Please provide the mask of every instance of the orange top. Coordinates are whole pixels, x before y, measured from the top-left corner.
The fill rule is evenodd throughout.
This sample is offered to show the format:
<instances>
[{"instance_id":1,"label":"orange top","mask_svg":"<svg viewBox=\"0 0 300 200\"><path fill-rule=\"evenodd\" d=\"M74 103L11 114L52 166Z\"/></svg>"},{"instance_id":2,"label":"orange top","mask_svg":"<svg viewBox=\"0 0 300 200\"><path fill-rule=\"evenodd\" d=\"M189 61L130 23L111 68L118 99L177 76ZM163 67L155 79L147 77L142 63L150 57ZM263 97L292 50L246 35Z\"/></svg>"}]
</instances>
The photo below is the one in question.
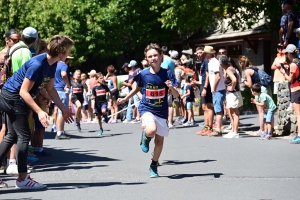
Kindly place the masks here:
<instances>
[{"instance_id":1,"label":"orange top","mask_svg":"<svg viewBox=\"0 0 300 200\"><path fill-rule=\"evenodd\" d=\"M278 70L277 68L274 72L273 82L284 82L285 80L285 79L284 75L280 72L280 67ZM286 61L285 55L282 53L278 53L276 58L274 60L273 65L279 65L281 63L285 63Z\"/></svg>"},{"instance_id":2,"label":"orange top","mask_svg":"<svg viewBox=\"0 0 300 200\"><path fill-rule=\"evenodd\" d=\"M295 77L294 80L295 80L294 83L291 83L291 92L295 92L299 90L300 90L300 81L296 80L295 79L299 76L300 72L298 67L295 63L291 63L290 66L290 72L292 72L296 75L293 76Z\"/></svg>"}]
</instances>

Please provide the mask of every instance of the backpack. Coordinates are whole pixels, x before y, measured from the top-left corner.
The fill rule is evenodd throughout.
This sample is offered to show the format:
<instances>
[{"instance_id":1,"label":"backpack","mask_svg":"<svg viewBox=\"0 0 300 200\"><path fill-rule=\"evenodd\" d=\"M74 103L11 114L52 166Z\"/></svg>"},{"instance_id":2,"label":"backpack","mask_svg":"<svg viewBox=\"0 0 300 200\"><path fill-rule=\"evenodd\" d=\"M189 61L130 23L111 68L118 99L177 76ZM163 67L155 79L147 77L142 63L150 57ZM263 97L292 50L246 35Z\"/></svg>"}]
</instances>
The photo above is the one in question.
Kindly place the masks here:
<instances>
[{"instance_id":1,"label":"backpack","mask_svg":"<svg viewBox=\"0 0 300 200\"><path fill-rule=\"evenodd\" d=\"M300 72L300 60L299 58L295 58L292 63L295 63L298 67L298 68ZM300 73L299 73L298 77L294 78L293 83L295 83L296 79L299 83L300 81Z\"/></svg>"},{"instance_id":2,"label":"backpack","mask_svg":"<svg viewBox=\"0 0 300 200\"><path fill-rule=\"evenodd\" d=\"M9 50L8 52L5 56L3 61L1 62L0 63L0 88L2 88L5 83L6 82L8 78L12 76L12 65L11 60L13 53L19 49L24 48L29 48L26 46L21 45L13 49L13 50L9 55Z\"/></svg>"},{"instance_id":3,"label":"backpack","mask_svg":"<svg viewBox=\"0 0 300 200\"><path fill-rule=\"evenodd\" d=\"M261 70L254 66L252 66L252 69L258 72L259 77L260 81L259 83L261 86L265 86L265 87L269 85L270 85L270 84L272 81L272 77L265 72L266 71Z\"/></svg>"}]
</instances>

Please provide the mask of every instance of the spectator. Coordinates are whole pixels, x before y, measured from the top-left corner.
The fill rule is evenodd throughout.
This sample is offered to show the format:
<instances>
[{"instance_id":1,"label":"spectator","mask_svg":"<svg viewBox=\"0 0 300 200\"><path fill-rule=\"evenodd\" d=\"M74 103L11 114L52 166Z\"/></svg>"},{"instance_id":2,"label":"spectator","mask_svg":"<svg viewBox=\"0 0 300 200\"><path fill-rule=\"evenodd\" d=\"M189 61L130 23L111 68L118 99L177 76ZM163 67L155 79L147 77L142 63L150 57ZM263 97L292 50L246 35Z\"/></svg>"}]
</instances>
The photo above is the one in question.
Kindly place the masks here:
<instances>
[{"instance_id":1,"label":"spectator","mask_svg":"<svg viewBox=\"0 0 300 200\"><path fill-rule=\"evenodd\" d=\"M299 28L298 16L294 10L292 10L292 7L294 4L293 0L285 0L284 2L283 0L283 5L284 11L288 14L286 14L287 16L285 22L285 26L284 30L286 30L285 34L284 35L284 47L285 47L289 44L294 44L296 47L298 44L298 38L296 37L296 33L293 31L298 28Z\"/></svg>"},{"instance_id":2,"label":"spectator","mask_svg":"<svg viewBox=\"0 0 300 200\"><path fill-rule=\"evenodd\" d=\"M274 92L272 93L277 94L278 92L278 84L285 81L285 79L281 72L280 73L281 64L282 64L286 63L286 59L285 55L282 51L283 49L283 45L279 43L277 46L277 55L271 67L272 70L274 70L274 75L273 79L274 85Z\"/></svg>"},{"instance_id":3,"label":"spectator","mask_svg":"<svg viewBox=\"0 0 300 200\"><path fill-rule=\"evenodd\" d=\"M117 101L119 93L117 82L118 82L117 77L115 74L115 68L113 65L109 65L107 68L107 74L105 78L107 80L109 80L109 88L112 95L111 96L110 101L110 105L111 115L112 115L108 123L117 123L117 114L114 114L118 112L118 108Z\"/></svg>"}]
</instances>

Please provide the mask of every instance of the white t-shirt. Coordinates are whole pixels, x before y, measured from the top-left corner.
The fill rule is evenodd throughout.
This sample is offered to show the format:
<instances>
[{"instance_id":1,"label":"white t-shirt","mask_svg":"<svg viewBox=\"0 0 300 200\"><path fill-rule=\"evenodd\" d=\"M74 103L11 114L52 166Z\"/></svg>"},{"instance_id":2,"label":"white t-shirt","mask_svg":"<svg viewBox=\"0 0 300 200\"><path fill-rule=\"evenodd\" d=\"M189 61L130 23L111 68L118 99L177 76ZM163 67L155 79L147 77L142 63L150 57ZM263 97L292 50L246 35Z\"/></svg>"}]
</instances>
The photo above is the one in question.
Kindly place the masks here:
<instances>
[{"instance_id":1,"label":"white t-shirt","mask_svg":"<svg viewBox=\"0 0 300 200\"><path fill-rule=\"evenodd\" d=\"M209 62L208 64L209 80L211 88L212 90L214 87L215 77L215 73L218 72L219 72L220 76L220 80L217 87L216 86L216 91L225 90L225 84L223 74L223 72L218 60L216 58L212 58Z\"/></svg>"}]
</instances>

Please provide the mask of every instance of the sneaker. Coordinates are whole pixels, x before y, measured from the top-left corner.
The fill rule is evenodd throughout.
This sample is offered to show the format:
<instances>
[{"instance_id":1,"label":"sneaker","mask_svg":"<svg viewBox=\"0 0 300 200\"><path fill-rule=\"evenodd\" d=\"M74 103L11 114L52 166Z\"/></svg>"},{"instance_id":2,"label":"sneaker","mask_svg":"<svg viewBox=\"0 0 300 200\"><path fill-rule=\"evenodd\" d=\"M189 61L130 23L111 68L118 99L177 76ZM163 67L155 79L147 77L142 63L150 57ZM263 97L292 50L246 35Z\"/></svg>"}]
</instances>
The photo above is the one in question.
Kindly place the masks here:
<instances>
[{"instance_id":1,"label":"sneaker","mask_svg":"<svg viewBox=\"0 0 300 200\"><path fill-rule=\"evenodd\" d=\"M264 138L266 140L271 140L272 139L272 135L271 134L267 134Z\"/></svg>"},{"instance_id":2,"label":"sneaker","mask_svg":"<svg viewBox=\"0 0 300 200\"><path fill-rule=\"evenodd\" d=\"M51 132L57 132L57 130L56 126L53 126L51 130Z\"/></svg>"},{"instance_id":3,"label":"sneaker","mask_svg":"<svg viewBox=\"0 0 300 200\"><path fill-rule=\"evenodd\" d=\"M117 119L113 119L111 123L114 124L114 123L118 123Z\"/></svg>"},{"instance_id":4,"label":"sneaker","mask_svg":"<svg viewBox=\"0 0 300 200\"><path fill-rule=\"evenodd\" d=\"M157 170L157 165L150 165L149 170L150 174L150 178L160 177L159 176Z\"/></svg>"},{"instance_id":5,"label":"sneaker","mask_svg":"<svg viewBox=\"0 0 300 200\"><path fill-rule=\"evenodd\" d=\"M202 122L197 125L200 127L204 127L205 126L205 122Z\"/></svg>"},{"instance_id":6,"label":"sneaker","mask_svg":"<svg viewBox=\"0 0 300 200\"><path fill-rule=\"evenodd\" d=\"M70 139L70 136L65 133L62 133L60 136L56 135L55 139L58 140Z\"/></svg>"},{"instance_id":7,"label":"sneaker","mask_svg":"<svg viewBox=\"0 0 300 200\"><path fill-rule=\"evenodd\" d=\"M129 123L135 123L133 124L140 123L140 120L136 119L133 120Z\"/></svg>"},{"instance_id":8,"label":"sneaker","mask_svg":"<svg viewBox=\"0 0 300 200\"><path fill-rule=\"evenodd\" d=\"M228 133L232 130L232 124L230 122L230 126L229 124L225 129L224 127L223 132Z\"/></svg>"},{"instance_id":9,"label":"sneaker","mask_svg":"<svg viewBox=\"0 0 300 200\"><path fill-rule=\"evenodd\" d=\"M89 119L85 122L88 123L92 123L91 119Z\"/></svg>"},{"instance_id":10,"label":"sneaker","mask_svg":"<svg viewBox=\"0 0 300 200\"><path fill-rule=\"evenodd\" d=\"M36 151L33 153L38 157L51 157L52 155L52 154L47 152L44 150L40 152Z\"/></svg>"},{"instance_id":11,"label":"sneaker","mask_svg":"<svg viewBox=\"0 0 300 200\"><path fill-rule=\"evenodd\" d=\"M182 125L187 122L188 122L188 120L184 118L180 121L180 123L178 124Z\"/></svg>"},{"instance_id":12,"label":"sneaker","mask_svg":"<svg viewBox=\"0 0 300 200\"><path fill-rule=\"evenodd\" d=\"M264 140L267 135L267 133L264 133L259 136L259 140Z\"/></svg>"},{"instance_id":13,"label":"sneaker","mask_svg":"<svg viewBox=\"0 0 300 200\"><path fill-rule=\"evenodd\" d=\"M183 116L180 116L174 121L179 122L183 119Z\"/></svg>"},{"instance_id":14,"label":"sneaker","mask_svg":"<svg viewBox=\"0 0 300 200\"><path fill-rule=\"evenodd\" d=\"M174 125L169 123L168 124L169 129L174 128Z\"/></svg>"},{"instance_id":15,"label":"sneaker","mask_svg":"<svg viewBox=\"0 0 300 200\"><path fill-rule=\"evenodd\" d=\"M77 129L80 133L81 131L81 127L79 122L76 126L77 126Z\"/></svg>"},{"instance_id":16,"label":"sneaker","mask_svg":"<svg viewBox=\"0 0 300 200\"><path fill-rule=\"evenodd\" d=\"M264 132L260 130L254 132L250 135L255 136L263 136L264 134Z\"/></svg>"},{"instance_id":17,"label":"sneaker","mask_svg":"<svg viewBox=\"0 0 300 200\"><path fill-rule=\"evenodd\" d=\"M200 135L205 132L206 132L209 127L207 126L206 126L200 131L196 132L196 134Z\"/></svg>"},{"instance_id":18,"label":"sneaker","mask_svg":"<svg viewBox=\"0 0 300 200\"><path fill-rule=\"evenodd\" d=\"M189 121L185 123L184 122L183 126L193 126L193 122L189 122Z\"/></svg>"},{"instance_id":19,"label":"sneaker","mask_svg":"<svg viewBox=\"0 0 300 200\"><path fill-rule=\"evenodd\" d=\"M103 132L103 129L101 127L98 133L98 136L102 136Z\"/></svg>"},{"instance_id":20,"label":"sneaker","mask_svg":"<svg viewBox=\"0 0 300 200\"><path fill-rule=\"evenodd\" d=\"M206 131L201 134L202 136L206 136L210 135L213 131L213 129L211 128L207 128Z\"/></svg>"},{"instance_id":21,"label":"sneaker","mask_svg":"<svg viewBox=\"0 0 300 200\"><path fill-rule=\"evenodd\" d=\"M149 144L151 140L151 137L149 140L146 136L146 130L143 130L142 134L141 143L140 141L140 146L143 152L146 153L149 151Z\"/></svg>"},{"instance_id":22,"label":"sneaker","mask_svg":"<svg viewBox=\"0 0 300 200\"><path fill-rule=\"evenodd\" d=\"M15 164L11 164L7 166L6 170L6 174L11 175L18 175L18 166Z\"/></svg>"},{"instance_id":23,"label":"sneaker","mask_svg":"<svg viewBox=\"0 0 300 200\"><path fill-rule=\"evenodd\" d=\"M300 144L300 136L297 135L297 136L293 138L290 140L290 144Z\"/></svg>"},{"instance_id":24,"label":"sneaker","mask_svg":"<svg viewBox=\"0 0 300 200\"><path fill-rule=\"evenodd\" d=\"M1 180L3 179L0 179L0 188L7 188L8 186L9 185Z\"/></svg>"},{"instance_id":25,"label":"sneaker","mask_svg":"<svg viewBox=\"0 0 300 200\"><path fill-rule=\"evenodd\" d=\"M213 137L222 137L222 132L220 131L213 131L212 133L208 134L208 136Z\"/></svg>"},{"instance_id":26,"label":"sneaker","mask_svg":"<svg viewBox=\"0 0 300 200\"><path fill-rule=\"evenodd\" d=\"M122 122L125 123L130 123L132 122L126 119Z\"/></svg>"},{"instance_id":27,"label":"sneaker","mask_svg":"<svg viewBox=\"0 0 300 200\"><path fill-rule=\"evenodd\" d=\"M24 181L22 181L18 179L17 178L15 187L19 189L40 189L46 187L46 186L33 180L29 175L27 175Z\"/></svg>"},{"instance_id":28,"label":"sneaker","mask_svg":"<svg viewBox=\"0 0 300 200\"><path fill-rule=\"evenodd\" d=\"M229 132L228 134L223 135L223 138L229 138L230 139L235 138L239 138L239 134L237 134L233 132Z\"/></svg>"},{"instance_id":29,"label":"sneaker","mask_svg":"<svg viewBox=\"0 0 300 200\"><path fill-rule=\"evenodd\" d=\"M113 119L114 118L110 118L108 122L108 123L112 123Z\"/></svg>"}]
</instances>

